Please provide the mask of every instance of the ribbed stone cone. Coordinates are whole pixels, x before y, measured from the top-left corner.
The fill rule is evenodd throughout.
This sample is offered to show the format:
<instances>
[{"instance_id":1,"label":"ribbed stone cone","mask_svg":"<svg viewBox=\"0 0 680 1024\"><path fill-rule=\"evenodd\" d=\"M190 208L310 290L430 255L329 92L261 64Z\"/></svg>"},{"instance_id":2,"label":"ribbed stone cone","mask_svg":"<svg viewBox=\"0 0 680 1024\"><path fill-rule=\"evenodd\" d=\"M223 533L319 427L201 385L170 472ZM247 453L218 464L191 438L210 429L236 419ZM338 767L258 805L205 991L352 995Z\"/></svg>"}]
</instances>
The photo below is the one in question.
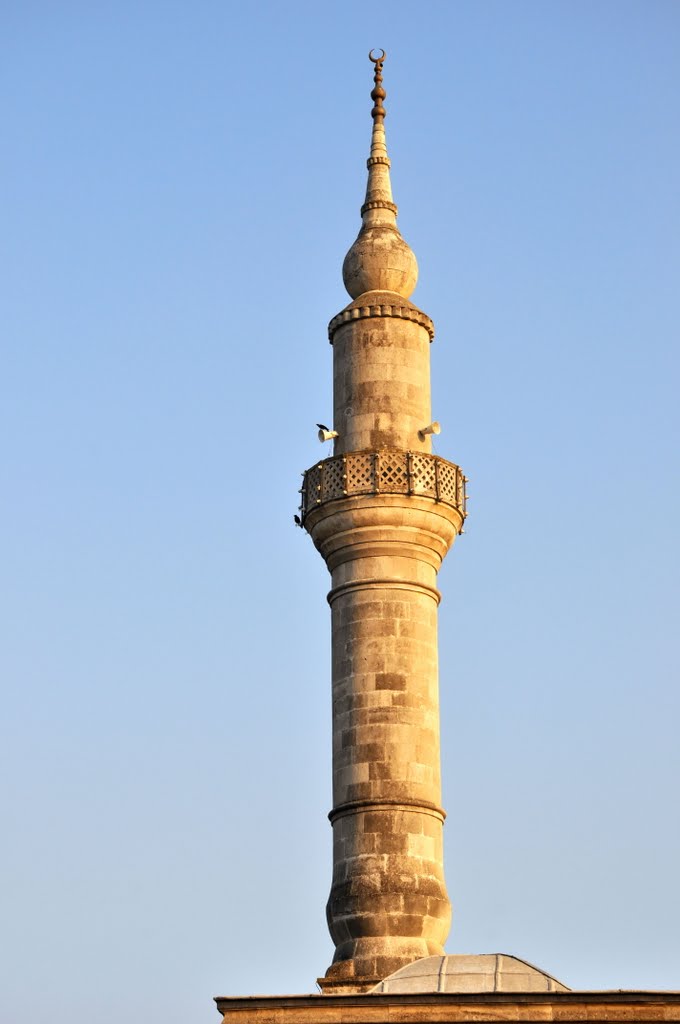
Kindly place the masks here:
<instances>
[{"instance_id":1,"label":"ribbed stone cone","mask_svg":"<svg viewBox=\"0 0 680 1024\"><path fill-rule=\"evenodd\" d=\"M391 291L408 299L415 287L418 277L418 269L415 255L399 233L396 220L397 208L393 200L390 176L390 162L387 151L384 123L385 112L380 101L373 110L374 119L370 155L367 162L368 178L365 201L362 210L362 226L358 236L346 255L343 265L343 280L346 288L352 298L376 290Z\"/></svg>"}]
</instances>

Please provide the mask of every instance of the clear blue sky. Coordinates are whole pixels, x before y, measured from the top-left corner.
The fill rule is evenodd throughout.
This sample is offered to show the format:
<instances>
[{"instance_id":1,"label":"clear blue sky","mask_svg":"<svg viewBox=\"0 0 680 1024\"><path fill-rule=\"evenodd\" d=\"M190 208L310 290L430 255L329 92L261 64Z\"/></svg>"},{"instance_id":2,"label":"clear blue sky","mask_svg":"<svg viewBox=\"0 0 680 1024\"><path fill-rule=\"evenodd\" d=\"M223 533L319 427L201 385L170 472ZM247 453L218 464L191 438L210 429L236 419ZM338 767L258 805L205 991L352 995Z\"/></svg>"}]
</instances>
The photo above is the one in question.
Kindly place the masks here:
<instances>
[{"instance_id":1,"label":"clear blue sky","mask_svg":"<svg viewBox=\"0 0 680 1024\"><path fill-rule=\"evenodd\" d=\"M370 46L385 47L389 145L401 230L419 257L421 280L413 298L434 320L433 389L439 453L466 467L472 495L469 526L441 573L441 691L447 878L455 913L449 952L514 952L576 987L680 987L678 600L680 171L680 5L676 2L428 2L424 3L26 2L3 5L0 74L3 89L1 458L2 784L0 1018L8 1024L49 1016L50 1024L216 1022L212 995L310 991L332 956L323 913L330 879L330 649L326 570L308 538L293 526L300 475L321 454L313 425L332 416L328 320L346 304L339 266L358 229L370 128Z\"/></svg>"}]
</instances>

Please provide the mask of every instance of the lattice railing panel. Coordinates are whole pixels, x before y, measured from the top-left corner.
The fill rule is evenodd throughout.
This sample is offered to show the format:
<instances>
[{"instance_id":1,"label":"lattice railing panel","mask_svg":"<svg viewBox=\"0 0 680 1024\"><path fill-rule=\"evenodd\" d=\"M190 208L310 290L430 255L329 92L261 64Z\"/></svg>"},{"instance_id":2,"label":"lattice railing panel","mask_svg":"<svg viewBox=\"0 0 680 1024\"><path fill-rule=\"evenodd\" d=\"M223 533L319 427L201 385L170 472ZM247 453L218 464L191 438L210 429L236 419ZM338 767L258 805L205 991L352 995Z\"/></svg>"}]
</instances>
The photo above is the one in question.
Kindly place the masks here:
<instances>
[{"instance_id":1,"label":"lattice railing panel","mask_svg":"<svg viewBox=\"0 0 680 1024\"><path fill-rule=\"evenodd\" d=\"M460 471L457 466L441 461L437 465L437 471L438 493L439 499L454 504L458 504L457 495L457 478Z\"/></svg>"},{"instance_id":2,"label":"lattice railing panel","mask_svg":"<svg viewBox=\"0 0 680 1024\"><path fill-rule=\"evenodd\" d=\"M345 461L346 487L348 494L375 493L375 452L360 452L341 457Z\"/></svg>"},{"instance_id":3,"label":"lattice railing panel","mask_svg":"<svg viewBox=\"0 0 680 1024\"><path fill-rule=\"evenodd\" d=\"M412 493L422 495L437 497L436 482L437 471L436 466L436 457L421 453L413 453L411 457L411 469Z\"/></svg>"},{"instance_id":4,"label":"lattice railing panel","mask_svg":"<svg viewBox=\"0 0 680 1024\"><path fill-rule=\"evenodd\" d=\"M378 451L360 451L326 459L309 469L304 475L301 506L302 519L315 505L345 497L370 494L410 494L429 497L455 507L465 516L466 512L465 476L459 467L437 456L421 452L410 452L392 449L382 449Z\"/></svg>"},{"instance_id":5,"label":"lattice railing panel","mask_svg":"<svg viewBox=\"0 0 680 1024\"><path fill-rule=\"evenodd\" d=\"M399 451L386 451L378 453L378 479L380 492L391 493L408 493L409 487L409 473L407 453Z\"/></svg>"},{"instance_id":6,"label":"lattice railing panel","mask_svg":"<svg viewBox=\"0 0 680 1024\"><path fill-rule=\"evenodd\" d=\"M322 485L321 492L323 500L329 500L343 494L345 490L345 479L344 468L342 459L333 458L324 461L322 464Z\"/></svg>"},{"instance_id":7,"label":"lattice railing panel","mask_svg":"<svg viewBox=\"0 0 680 1024\"><path fill-rule=\"evenodd\" d=\"M311 468L305 473L302 491L302 499L301 510L303 514L316 504L322 500L321 491L321 464Z\"/></svg>"},{"instance_id":8,"label":"lattice railing panel","mask_svg":"<svg viewBox=\"0 0 680 1024\"><path fill-rule=\"evenodd\" d=\"M467 479L463 474L462 470L458 469L456 481L456 505L463 510L464 515L467 515L467 499L466 486Z\"/></svg>"}]
</instances>

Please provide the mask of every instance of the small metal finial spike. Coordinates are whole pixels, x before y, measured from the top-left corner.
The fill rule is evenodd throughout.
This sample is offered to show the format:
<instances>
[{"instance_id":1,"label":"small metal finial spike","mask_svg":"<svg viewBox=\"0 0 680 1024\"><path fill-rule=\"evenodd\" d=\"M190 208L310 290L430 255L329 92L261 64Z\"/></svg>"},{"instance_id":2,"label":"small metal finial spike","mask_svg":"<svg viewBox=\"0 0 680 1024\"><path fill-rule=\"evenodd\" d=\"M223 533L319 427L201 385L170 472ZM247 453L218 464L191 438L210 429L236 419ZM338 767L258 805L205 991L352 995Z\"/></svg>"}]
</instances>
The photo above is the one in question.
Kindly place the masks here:
<instances>
[{"instance_id":1,"label":"small metal finial spike","mask_svg":"<svg viewBox=\"0 0 680 1024\"><path fill-rule=\"evenodd\" d=\"M386 93L382 85L382 70L384 61L386 57L386 52L383 48L376 52L372 49L368 55L371 62L375 64L374 81L374 87L371 94L374 104L371 114L374 120L379 117L384 119L387 113L382 103L386 97ZM374 52L381 54L378 56L374 56Z\"/></svg>"}]
</instances>

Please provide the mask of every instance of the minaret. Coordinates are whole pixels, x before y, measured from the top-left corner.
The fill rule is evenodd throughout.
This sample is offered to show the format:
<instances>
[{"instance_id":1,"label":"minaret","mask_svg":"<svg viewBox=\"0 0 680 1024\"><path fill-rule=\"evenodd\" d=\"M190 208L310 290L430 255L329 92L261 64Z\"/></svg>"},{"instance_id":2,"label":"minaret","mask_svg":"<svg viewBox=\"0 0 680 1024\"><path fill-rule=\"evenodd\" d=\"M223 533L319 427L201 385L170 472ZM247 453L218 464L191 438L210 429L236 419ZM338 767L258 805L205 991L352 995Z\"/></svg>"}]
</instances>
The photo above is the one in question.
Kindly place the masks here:
<instances>
[{"instance_id":1,"label":"minaret","mask_svg":"<svg viewBox=\"0 0 680 1024\"><path fill-rule=\"evenodd\" d=\"M336 953L316 995L216 997L223 1024L435 1024L471 1021L558 1021L562 1024L680 1021L680 991L571 991L554 977L516 957L501 953L444 955L443 947L452 915L443 877L437 654L437 571L465 521L465 476L457 466L431 453L431 438L440 428L430 420L429 346L434 334L431 320L408 300L417 280L416 258L397 230L385 139L381 52L376 58L372 135L367 190L359 235L344 260L343 279L353 301L329 323L334 362L334 425L318 429L321 442L334 441L334 453L305 472L299 523L307 529L331 573L333 725L333 878L326 914Z\"/></svg>"},{"instance_id":2,"label":"minaret","mask_svg":"<svg viewBox=\"0 0 680 1024\"><path fill-rule=\"evenodd\" d=\"M398 231L384 127L383 50L380 57L368 54L375 65L373 125L361 229L343 264L343 280L352 300L329 324L334 370L334 423L320 438L334 441L334 453L303 474L301 520L331 573L333 741L333 880L326 915L336 949L333 962L320 984L324 993L363 993L396 970L417 959L442 953L452 917L443 871L437 635L437 573L465 520L465 476L457 466L431 453L431 435L440 431L431 414L429 347L435 333L431 319L408 300L417 282L417 259Z\"/></svg>"}]
</instances>

